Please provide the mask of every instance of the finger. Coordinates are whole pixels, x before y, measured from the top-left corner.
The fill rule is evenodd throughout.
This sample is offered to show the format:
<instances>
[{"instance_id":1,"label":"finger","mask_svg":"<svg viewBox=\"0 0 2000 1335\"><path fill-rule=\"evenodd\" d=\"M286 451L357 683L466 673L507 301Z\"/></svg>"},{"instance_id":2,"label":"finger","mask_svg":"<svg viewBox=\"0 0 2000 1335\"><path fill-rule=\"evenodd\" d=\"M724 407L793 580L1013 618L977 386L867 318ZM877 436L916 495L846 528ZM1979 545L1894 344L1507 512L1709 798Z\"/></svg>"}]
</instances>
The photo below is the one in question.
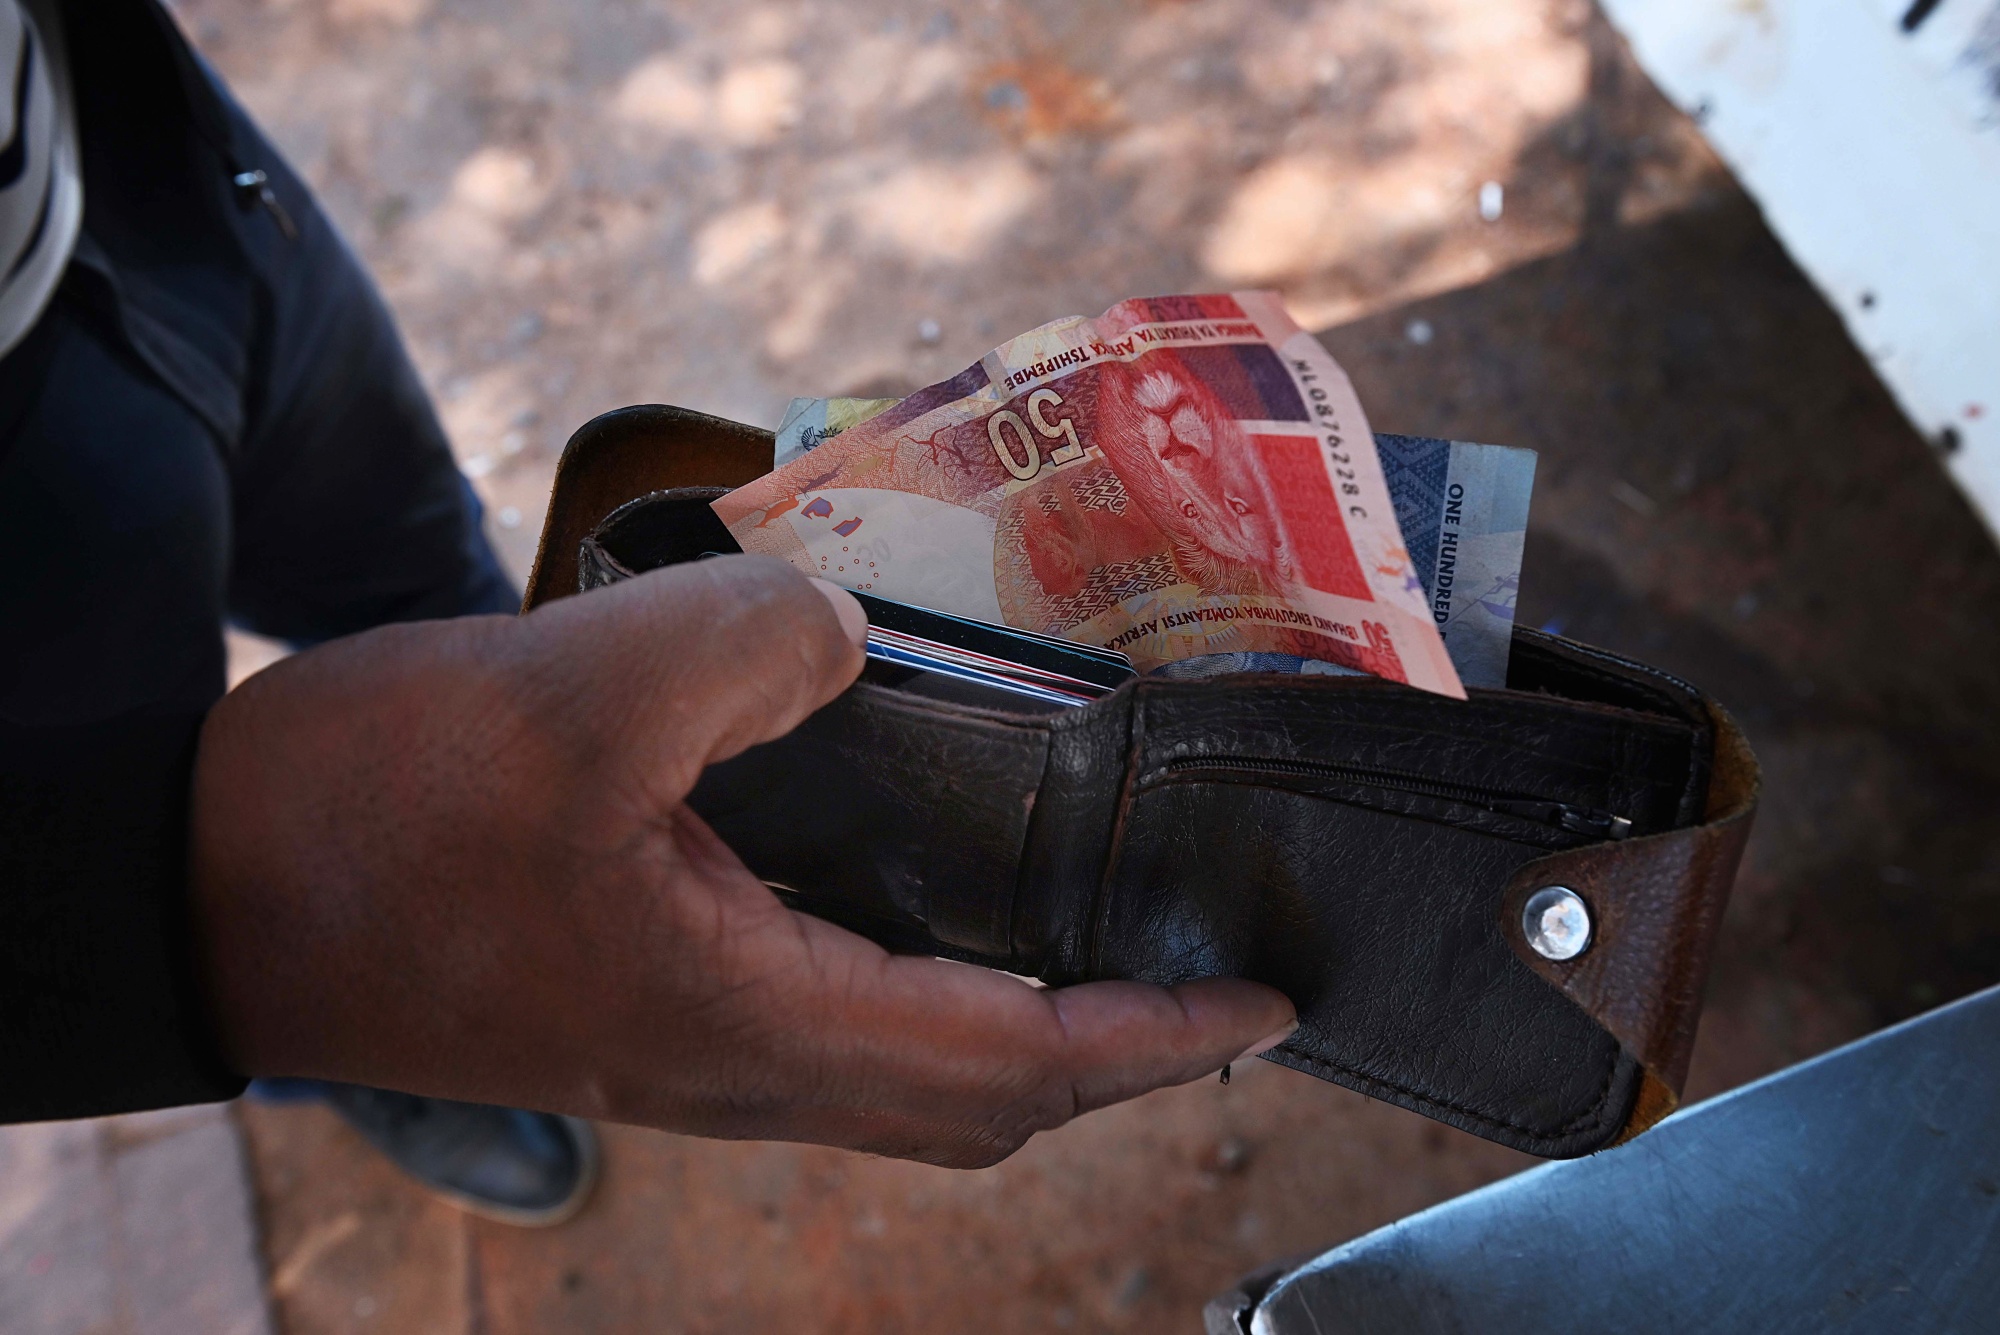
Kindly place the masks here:
<instances>
[{"instance_id":1,"label":"finger","mask_svg":"<svg viewBox=\"0 0 2000 1335\"><path fill-rule=\"evenodd\" d=\"M1264 1052L1290 1036L1299 1027L1292 1002L1274 988L1240 979L1208 978L1162 988L1127 982L1100 982L1052 991L1046 994L1062 1016L1068 1041L1061 1059L1079 1114L1138 1096L1153 1089L1182 1084L1211 1075L1225 1065Z\"/></svg>"},{"instance_id":2,"label":"finger","mask_svg":"<svg viewBox=\"0 0 2000 1335\"><path fill-rule=\"evenodd\" d=\"M876 1112L896 1110L895 1093L922 1089L924 1075L910 1069L905 1051L932 1061L931 1078L943 1080L934 1101L910 1106L902 1126L886 1125L884 1131L904 1138L870 1148L950 1166L985 1166L1009 1156L1037 1133L1061 1126L1079 1115L1158 1089L1194 1081L1285 1038L1297 1027L1292 1005L1277 990L1244 980L1208 979L1167 988L1128 982L1103 982L1039 991L1002 975L936 960L905 957L891 963L917 997L879 1020L883 1045L917 1043L888 1062L889 1078L867 1105Z\"/></svg>"},{"instance_id":3,"label":"finger","mask_svg":"<svg viewBox=\"0 0 2000 1335\"><path fill-rule=\"evenodd\" d=\"M810 577L808 581L819 593L826 597L835 612L843 631L856 646L865 649L868 624L866 612L851 592L820 578Z\"/></svg>"},{"instance_id":4,"label":"finger","mask_svg":"<svg viewBox=\"0 0 2000 1335\"><path fill-rule=\"evenodd\" d=\"M609 710L604 725L628 734L672 739L654 751L684 792L703 767L787 732L854 682L865 660L855 627L865 634L866 617L849 593L821 587L778 559L762 556L729 556L654 571L582 597L561 600L529 615L552 648L551 682L574 692L577 654L588 654Z\"/></svg>"},{"instance_id":5,"label":"finger","mask_svg":"<svg viewBox=\"0 0 2000 1335\"><path fill-rule=\"evenodd\" d=\"M1105 982L1038 990L1002 973L942 960L885 954L870 943L816 919L799 917L795 926L815 964L805 993L776 1005L799 1049L794 1058L813 1075L809 1103L817 1126L784 1126L773 1132L790 1138L830 1138L876 1152L956 1166L978 1166L1002 1159L1032 1136L1081 1114L1155 1089L1201 1078L1286 1036L1297 1026L1292 1004L1277 990L1244 980L1207 979L1165 988L1130 982Z\"/></svg>"}]
</instances>

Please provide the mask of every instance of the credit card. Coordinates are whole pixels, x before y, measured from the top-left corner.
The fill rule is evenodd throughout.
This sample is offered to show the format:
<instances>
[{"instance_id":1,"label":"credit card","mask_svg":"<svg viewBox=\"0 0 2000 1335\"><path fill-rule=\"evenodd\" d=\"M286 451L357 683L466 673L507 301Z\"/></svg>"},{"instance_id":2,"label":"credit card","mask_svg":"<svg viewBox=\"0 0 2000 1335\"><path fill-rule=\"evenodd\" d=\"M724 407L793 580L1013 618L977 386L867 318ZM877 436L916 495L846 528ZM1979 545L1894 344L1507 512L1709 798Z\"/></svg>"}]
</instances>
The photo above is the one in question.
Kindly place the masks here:
<instances>
[{"instance_id":1,"label":"credit card","mask_svg":"<svg viewBox=\"0 0 2000 1335\"><path fill-rule=\"evenodd\" d=\"M940 613L863 593L856 593L870 619L866 654L878 662L937 674L1050 704L1077 707L1107 695L1138 674L1123 654L971 619Z\"/></svg>"},{"instance_id":2,"label":"credit card","mask_svg":"<svg viewBox=\"0 0 2000 1335\"><path fill-rule=\"evenodd\" d=\"M1118 651L1078 644L1058 637L953 615L850 590L870 619L865 654L875 662L913 672L924 672L1046 704L1077 707L1109 694L1137 674L1128 656ZM724 554L704 551L701 560Z\"/></svg>"},{"instance_id":3,"label":"credit card","mask_svg":"<svg viewBox=\"0 0 2000 1335\"><path fill-rule=\"evenodd\" d=\"M1128 657L1117 651L1082 645L1050 636L939 612L859 592L854 594L868 614L870 627L981 658L1017 674L1038 672L1098 687L1097 694L1107 694L1137 674Z\"/></svg>"}]
</instances>

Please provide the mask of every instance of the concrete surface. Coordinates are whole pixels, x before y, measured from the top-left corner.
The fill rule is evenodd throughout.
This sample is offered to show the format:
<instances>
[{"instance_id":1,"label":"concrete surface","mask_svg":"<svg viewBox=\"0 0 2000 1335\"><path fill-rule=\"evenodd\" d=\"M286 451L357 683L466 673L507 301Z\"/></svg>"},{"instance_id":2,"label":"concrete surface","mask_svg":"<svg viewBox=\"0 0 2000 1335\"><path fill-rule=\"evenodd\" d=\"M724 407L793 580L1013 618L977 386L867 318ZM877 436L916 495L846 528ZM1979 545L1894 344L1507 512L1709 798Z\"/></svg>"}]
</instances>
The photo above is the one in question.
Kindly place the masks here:
<instances>
[{"instance_id":1,"label":"concrete surface","mask_svg":"<svg viewBox=\"0 0 2000 1335\"><path fill-rule=\"evenodd\" d=\"M2000 3L1826 5L1806 0L1605 0L1605 9L1658 87L1701 122L1712 145L1757 199L1774 231L1831 305L1918 430L1938 444L1946 465L1996 536L2000 534L2000 256L1993 219L2000 216Z\"/></svg>"},{"instance_id":2,"label":"concrete surface","mask_svg":"<svg viewBox=\"0 0 2000 1335\"><path fill-rule=\"evenodd\" d=\"M266 1335L274 1329L264 1290L251 1190L240 1130L227 1107L209 1106L85 1121L0 1127L0 1330L10 1335L149 1335L153 1332L201 1332L205 1335Z\"/></svg>"},{"instance_id":3,"label":"concrete surface","mask_svg":"<svg viewBox=\"0 0 2000 1335\"><path fill-rule=\"evenodd\" d=\"M188 27L312 180L383 280L511 561L525 570L560 441L596 411L663 400L772 425L791 393L900 392L959 368L1003 335L1128 295L1256 282L1278 285L1349 369L1377 428L1530 445L1543 453L1524 577L1523 617L1687 673L1737 710L1767 766L1767 801L1727 923L1692 1077L1697 1095L1728 1087L2000 978L2000 832L1995 823L2000 557L1842 332L1687 122L1659 99L1587 4L1536 0L1133 0L1105 4L544 0L184 0ZM275 1303L286 1331L1198 1331L1200 1303L1259 1262L1328 1245L1525 1165L1523 1158L1289 1071L1255 1064L1226 1089L1205 1083L1090 1116L986 1173L956 1174L793 1146L717 1144L614 1128L602 1197L565 1228L533 1235L470 1221L410 1190L322 1110L245 1108ZM1479 217L1479 186L1505 187L1498 221Z\"/></svg>"}]
</instances>

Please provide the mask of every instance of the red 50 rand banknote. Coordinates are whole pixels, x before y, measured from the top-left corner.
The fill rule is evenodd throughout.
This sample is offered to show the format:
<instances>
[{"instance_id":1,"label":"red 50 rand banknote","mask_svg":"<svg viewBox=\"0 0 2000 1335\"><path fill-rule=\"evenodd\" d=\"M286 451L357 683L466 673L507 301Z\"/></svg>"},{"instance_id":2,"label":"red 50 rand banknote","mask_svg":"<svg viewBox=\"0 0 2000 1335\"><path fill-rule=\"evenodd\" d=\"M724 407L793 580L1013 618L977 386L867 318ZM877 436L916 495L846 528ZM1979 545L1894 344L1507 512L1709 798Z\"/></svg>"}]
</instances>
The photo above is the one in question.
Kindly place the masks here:
<instances>
[{"instance_id":1,"label":"red 50 rand banknote","mask_svg":"<svg viewBox=\"0 0 2000 1335\"><path fill-rule=\"evenodd\" d=\"M1012 339L954 378L925 389L713 505L744 550L778 555L810 574L902 602L1122 651L1143 671L1184 658L1227 652L1275 652L1334 662L1456 698L1464 695L1411 565L1365 417L1346 375L1319 343L1291 320L1274 293L1244 293L1128 299L1098 317L1062 319Z\"/></svg>"}]
</instances>

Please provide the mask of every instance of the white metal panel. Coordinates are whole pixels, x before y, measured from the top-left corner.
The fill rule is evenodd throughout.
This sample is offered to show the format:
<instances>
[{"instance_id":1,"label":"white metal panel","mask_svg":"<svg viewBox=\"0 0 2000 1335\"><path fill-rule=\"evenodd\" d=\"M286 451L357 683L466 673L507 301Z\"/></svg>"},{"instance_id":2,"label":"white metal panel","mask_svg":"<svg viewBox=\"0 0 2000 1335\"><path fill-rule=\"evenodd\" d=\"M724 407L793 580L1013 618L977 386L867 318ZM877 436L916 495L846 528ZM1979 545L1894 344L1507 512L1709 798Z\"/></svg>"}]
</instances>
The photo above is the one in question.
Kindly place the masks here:
<instances>
[{"instance_id":1,"label":"white metal panel","mask_svg":"<svg viewBox=\"0 0 2000 1335\"><path fill-rule=\"evenodd\" d=\"M2000 134L2000 1L1981 0L1602 0L1658 86L1695 119L1760 204L1773 229L1842 315L1850 332L1919 429L1942 447L1949 467L1996 534L2000 534Z\"/></svg>"}]
</instances>

